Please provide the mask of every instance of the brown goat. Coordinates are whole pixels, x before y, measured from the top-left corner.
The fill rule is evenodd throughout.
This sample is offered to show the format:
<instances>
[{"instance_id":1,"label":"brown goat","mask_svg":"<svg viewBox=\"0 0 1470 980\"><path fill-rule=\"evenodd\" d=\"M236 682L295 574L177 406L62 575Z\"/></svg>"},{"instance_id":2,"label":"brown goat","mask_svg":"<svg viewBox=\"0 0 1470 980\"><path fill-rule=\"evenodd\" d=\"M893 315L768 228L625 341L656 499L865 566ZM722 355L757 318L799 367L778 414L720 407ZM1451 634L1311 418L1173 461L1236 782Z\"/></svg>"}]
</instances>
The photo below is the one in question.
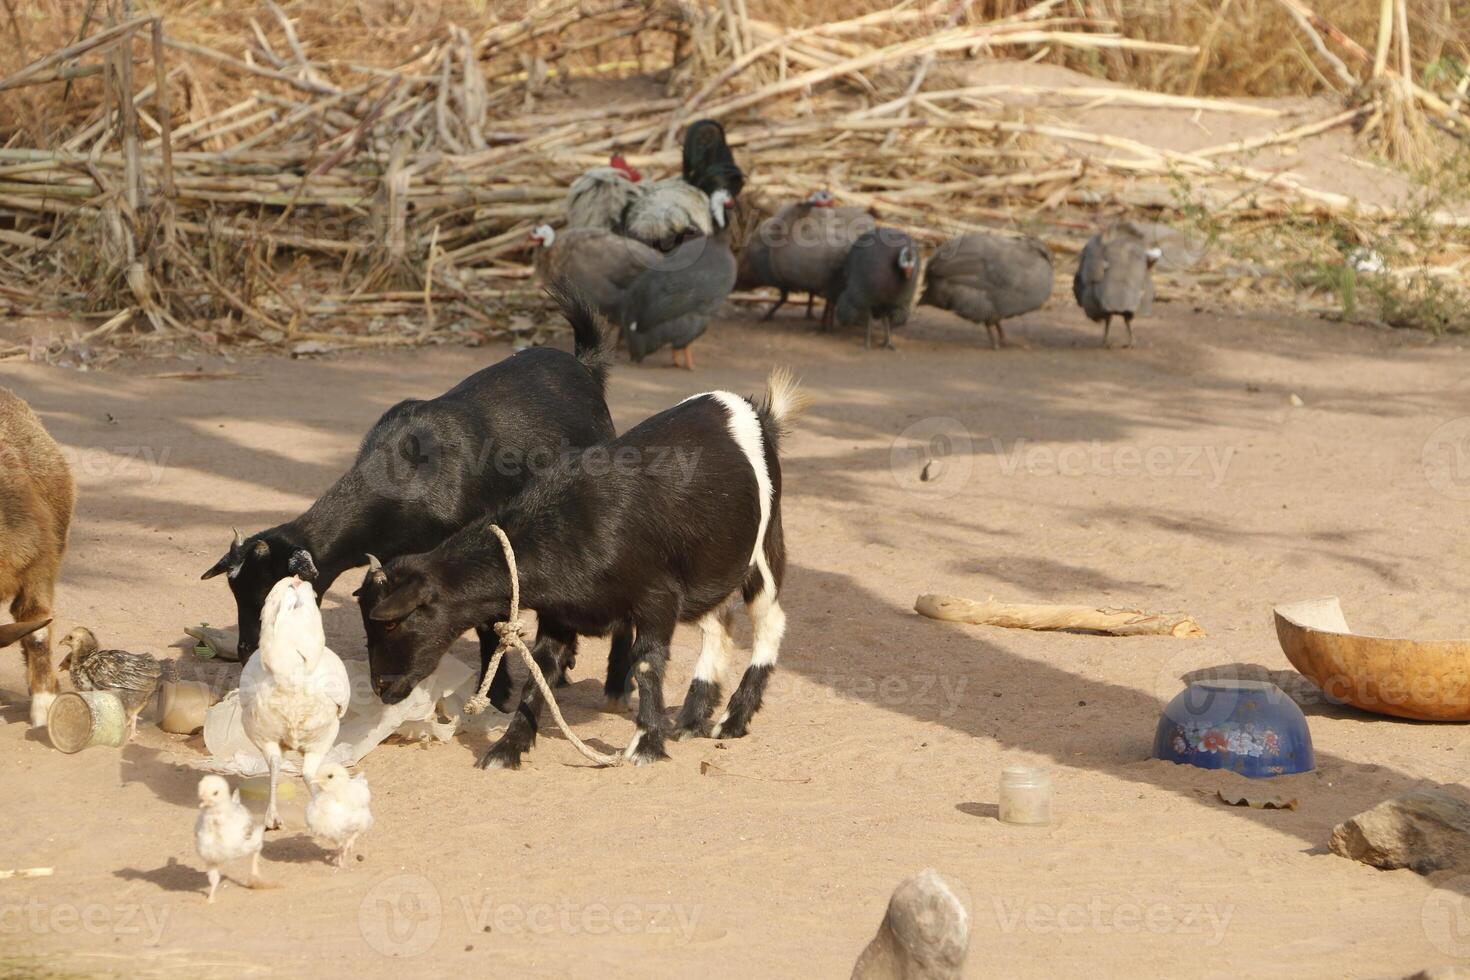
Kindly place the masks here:
<instances>
[{"instance_id":1,"label":"brown goat","mask_svg":"<svg viewBox=\"0 0 1470 980\"><path fill-rule=\"evenodd\" d=\"M20 627L6 628L0 639L21 640L27 666L28 689L31 697L30 720L33 727L45 725L47 712L59 688L50 653L50 630L34 621L51 619L55 586L66 545L75 497L74 480L60 449L25 402L6 389L0 387L0 599L9 598L11 613Z\"/></svg>"}]
</instances>

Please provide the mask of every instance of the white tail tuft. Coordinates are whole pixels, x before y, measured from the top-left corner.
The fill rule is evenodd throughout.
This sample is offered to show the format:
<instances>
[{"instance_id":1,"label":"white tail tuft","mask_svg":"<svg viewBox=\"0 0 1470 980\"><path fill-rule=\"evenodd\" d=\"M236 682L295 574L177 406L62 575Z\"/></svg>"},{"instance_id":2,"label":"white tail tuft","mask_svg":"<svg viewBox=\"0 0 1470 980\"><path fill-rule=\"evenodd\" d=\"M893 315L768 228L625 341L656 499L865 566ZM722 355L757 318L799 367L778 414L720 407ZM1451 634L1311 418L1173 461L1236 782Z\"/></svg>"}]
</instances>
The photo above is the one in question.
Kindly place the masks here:
<instances>
[{"instance_id":1,"label":"white tail tuft","mask_svg":"<svg viewBox=\"0 0 1470 980\"><path fill-rule=\"evenodd\" d=\"M810 407L812 400L809 394L801 390L798 383L789 368L782 366L773 369L768 378L766 393L758 410L760 414L768 416L781 434L789 434L796 420Z\"/></svg>"}]
</instances>

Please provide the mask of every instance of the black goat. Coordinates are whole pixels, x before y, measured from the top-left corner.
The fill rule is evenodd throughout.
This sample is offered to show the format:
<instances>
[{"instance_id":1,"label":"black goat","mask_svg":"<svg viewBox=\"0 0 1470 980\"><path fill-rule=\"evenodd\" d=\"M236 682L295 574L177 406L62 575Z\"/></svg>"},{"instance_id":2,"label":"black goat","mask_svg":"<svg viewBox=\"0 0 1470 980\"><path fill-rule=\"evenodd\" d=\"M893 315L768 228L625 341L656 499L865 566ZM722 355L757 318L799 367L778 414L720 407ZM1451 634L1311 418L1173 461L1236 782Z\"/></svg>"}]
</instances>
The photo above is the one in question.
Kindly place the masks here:
<instances>
[{"instance_id":1,"label":"black goat","mask_svg":"<svg viewBox=\"0 0 1470 980\"><path fill-rule=\"evenodd\" d=\"M561 455L613 438L615 431L603 396L613 344L590 305L563 289L553 287L552 294L574 330L576 356L551 348L529 348L475 373L433 400L404 400L388 410L366 435L352 467L298 518L246 538L237 531L229 549L202 577L207 579L225 572L237 603L240 658L245 659L258 645L261 608L270 589L281 579L295 574L313 583L319 598L346 569L368 563L370 553L383 558L429 550L455 531L517 494L537 469L553 467ZM609 695L623 695L628 681L626 657L632 638L621 636L608 669ZM484 618L470 625L479 627L483 670L497 642ZM502 708L512 692L509 673L500 671L490 696Z\"/></svg>"},{"instance_id":2,"label":"black goat","mask_svg":"<svg viewBox=\"0 0 1470 980\"><path fill-rule=\"evenodd\" d=\"M744 174L736 163L726 140L725 130L719 122L703 118L692 123L687 127L684 138L682 164L682 179L710 196L717 190L725 190L732 199L738 197L743 188Z\"/></svg>"},{"instance_id":3,"label":"black goat","mask_svg":"<svg viewBox=\"0 0 1470 980\"><path fill-rule=\"evenodd\" d=\"M694 677L672 735L744 736L775 664L786 621L778 600L784 570L779 439L806 404L786 370L776 370L759 404L722 390L694 396L537 478L516 499L449 538L431 553L400 557L366 578L358 596L367 626L372 680L382 700L394 704L435 669L446 649L464 629L507 605L511 584L501 545L488 526L498 523L516 550L521 602L558 626L564 646L583 636L634 627L633 662L639 697L637 732L625 754L637 764L666 758L662 679L676 622L698 623L704 640ZM753 622L753 658L721 718L709 724L721 695L718 675L729 648L731 604L741 594ZM534 690L505 733L480 761L481 768L516 767L535 739L541 698ZM533 653L550 684L561 674L560 647L550 645Z\"/></svg>"}]
</instances>

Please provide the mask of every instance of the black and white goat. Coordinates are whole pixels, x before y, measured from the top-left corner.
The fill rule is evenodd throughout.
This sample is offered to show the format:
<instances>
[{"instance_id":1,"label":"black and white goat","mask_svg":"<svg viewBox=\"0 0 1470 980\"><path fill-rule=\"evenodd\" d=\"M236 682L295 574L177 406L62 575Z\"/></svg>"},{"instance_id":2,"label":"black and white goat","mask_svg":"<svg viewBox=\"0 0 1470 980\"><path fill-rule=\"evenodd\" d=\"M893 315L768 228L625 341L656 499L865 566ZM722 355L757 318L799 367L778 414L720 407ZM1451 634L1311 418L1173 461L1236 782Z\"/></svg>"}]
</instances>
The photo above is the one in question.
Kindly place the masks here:
<instances>
[{"instance_id":1,"label":"black and white goat","mask_svg":"<svg viewBox=\"0 0 1470 980\"><path fill-rule=\"evenodd\" d=\"M626 756L638 764L665 758L666 723L662 680L676 623L697 623L702 633L702 652L672 735L744 736L775 665L786 620L778 599L786 562L781 519L782 482L778 442L806 404L787 370L777 369L758 403L723 390L696 395L538 477L513 501L463 529L429 553L401 557L368 574L358 595L368 632L373 685L385 702L396 703L436 667L455 637L507 605L511 582L501 546L489 526L498 523L516 550L521 602L557 624L566 645L576 637L634 627L633 670L639 693L637 729ZM728 625L736 596L742 597L753 622L753 658L721 717L710 725L721 696L719 676L732 641ZM516 767L535 739L541 697L533 689L506 732L480 761L481 768ZM533 653L550 684L560 676L559 646L548 646Z\"/></svg>"},{"instance_id":2,"label":"black and white goat","mask_svg":"<svg viewBox=\"0 0 1470 980\"><path fill-rule=\"evenodd\" d=\"M574 330L576 355L548 347L529 348L477 372L433 400L404 400L388 410L366 435L352 467L303 514L288 522L243 538L237 530L228 550L202 577L226 574L237 604L240 659L246 659L258 645L261 611L267 595L279 580L295 575L312 582L319 599L346 569L370 562L370 553L383 558L429 550L463 526L517 494L538 468L553 467L559 457L616 435L604 396L612 342L595 312L584 300L558 288L552 294ZM608 694L621 697L627 685L627 663L609 666ZM482 668L498 642L485 618L470 625L480 627ZM491 690L492 701L503 707L511 695L510 674L501 671ZM619 636L613 660L625 658L631 637Z\"/></svg>"}]
</instances>

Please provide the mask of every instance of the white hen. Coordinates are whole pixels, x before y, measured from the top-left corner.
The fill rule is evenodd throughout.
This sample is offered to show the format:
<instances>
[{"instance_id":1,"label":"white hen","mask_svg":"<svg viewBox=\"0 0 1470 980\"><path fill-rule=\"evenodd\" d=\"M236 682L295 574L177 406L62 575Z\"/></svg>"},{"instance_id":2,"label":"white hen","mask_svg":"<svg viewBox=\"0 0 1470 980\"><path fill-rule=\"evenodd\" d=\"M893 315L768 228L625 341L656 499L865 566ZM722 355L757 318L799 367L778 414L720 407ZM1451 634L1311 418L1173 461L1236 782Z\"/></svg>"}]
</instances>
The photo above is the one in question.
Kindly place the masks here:
<instances>
[{"instance_id":1,"label":"white hen","mask_svg":"<svg viewBox=\"0 0 1470 980\"><path fill-rule=\"evenodd\" d=\"M270 791L265 827L272 830L282 826L277 810L277 786L284 750L296 750L303 754L302 773L309 784L335 740L350 699L350 681L342 661L326 646L322 622L312 585L294 576L276 583L263 605L259 646L242 671L239 690L244 732L267 760L270 771Z\"/></svg>"},{"instance_id":2,"label":"white hen","mask_svg":"<svg viewBox=\"0 0 1470 980\"><path fill-rule=\"evenodd\" d=\"M346 769L336 763L322 766L313 782L312 799L306 810L308 827L314 836L335 849L334 864L340 868L350 855L356 839L372 827L373 820L370 810L370 792L365 772L351 778Z\"/></svg>"},{"instance_id":3,"label":"white hen","mask_svg":"<svg viewBox=\"0 0 1470 980\"><path fill-rule=\"evenodd\" d=\"M200 812L195 827L196 851L205 864L210 885L207 902L212 903L221 879L220 868L228 862L250 856L252 885L258 878L260 850L262 846L264 826L255 824L249 811L241 804L238 790L232 795L227 781L219 775L207 775L200 780L198 791Z\"/></svg>"}]
</instances>

